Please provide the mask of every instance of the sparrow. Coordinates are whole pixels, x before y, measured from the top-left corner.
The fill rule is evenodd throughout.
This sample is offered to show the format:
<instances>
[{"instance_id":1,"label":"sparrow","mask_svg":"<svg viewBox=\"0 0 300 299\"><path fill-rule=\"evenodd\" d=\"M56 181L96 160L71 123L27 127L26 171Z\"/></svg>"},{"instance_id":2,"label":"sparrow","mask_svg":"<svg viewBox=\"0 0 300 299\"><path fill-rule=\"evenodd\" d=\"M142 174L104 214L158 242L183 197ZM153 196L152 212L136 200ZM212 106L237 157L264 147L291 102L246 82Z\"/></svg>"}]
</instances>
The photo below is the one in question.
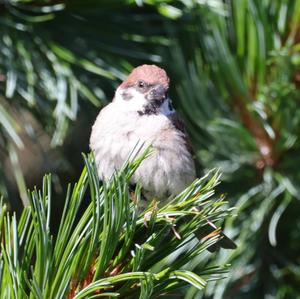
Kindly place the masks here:
<instances>
[{"instance_id":1,"label":"sparrow","mask_svg":"<svg viewBox=\"0 0 300 299\"><path fill-rule=\"evenodd\" d=\"M90 139L90 147L94 154L96 165L100 179L106 181L110 179L115 170L119 169L132 153L137 144L142 144L142 150L151 146L153 150L150 156L143 160L131 179L131 184L141 184L143 196L147 200L155 199L162 201L172 198L181 192L196 179L196 172L191 147L183 123L178 116L173 106L168 93L170 80L165 70L155 65L142 65L135 68L117 89L113 101L101 110L92 128ZM231 240L224 235L222 242L226 239L230 240L229 244L223 244L225 248L232 248ZM207 233L215 231L216 227L209 224L210 229Z\"/></svg>"}]
</instances>

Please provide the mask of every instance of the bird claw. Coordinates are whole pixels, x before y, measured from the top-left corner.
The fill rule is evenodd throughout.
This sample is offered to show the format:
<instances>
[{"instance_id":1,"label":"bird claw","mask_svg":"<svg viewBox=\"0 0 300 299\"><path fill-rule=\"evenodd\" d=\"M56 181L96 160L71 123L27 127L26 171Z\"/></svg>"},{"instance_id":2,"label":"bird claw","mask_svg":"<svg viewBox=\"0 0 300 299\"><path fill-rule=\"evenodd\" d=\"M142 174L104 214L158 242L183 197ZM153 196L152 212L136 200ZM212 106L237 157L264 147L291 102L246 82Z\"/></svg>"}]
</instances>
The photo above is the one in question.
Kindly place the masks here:
<instances>
[{"instance_id":1,"label":"bird claw","mask_svg":"<svg viewBox=\"0 0 300 299\"><path fill-rule=\"evenodd\" d=\"M150 221L152 217L153 211L148 211L150 212L145 213L144 218L144 224L147 229L148 227L148 226L147 222L151 222Z\"/></svg>"}]
</instances>

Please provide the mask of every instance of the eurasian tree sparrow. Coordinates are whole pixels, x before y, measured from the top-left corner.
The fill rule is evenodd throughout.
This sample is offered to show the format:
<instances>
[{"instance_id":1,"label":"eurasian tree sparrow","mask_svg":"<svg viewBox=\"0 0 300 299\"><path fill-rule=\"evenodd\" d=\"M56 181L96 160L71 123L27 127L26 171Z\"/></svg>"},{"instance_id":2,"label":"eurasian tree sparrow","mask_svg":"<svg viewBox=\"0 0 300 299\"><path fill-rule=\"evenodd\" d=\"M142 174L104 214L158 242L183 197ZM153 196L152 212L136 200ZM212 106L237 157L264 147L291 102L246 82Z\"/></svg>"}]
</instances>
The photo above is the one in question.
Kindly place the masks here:
<instances>
[{"instance_id":1,"label":"eurasian tree sparrow","mask_svg":"<svg viewBox=\"0 0 300 299\"><path fill-rule=\"evenodd\" d=\"M187 137L184 127L172 105L171 101L168 95L169 83L169 78L164 70L155 65L143 65L134 69L127 78L117 89L113 101L101 110L93 126L90 141L90 146L94 154L99 176L103 180L108 180L116 169L119 169L128 158L137 144L143 144L144 149L151 145L154 152L142 162L135 172L132 179L132 184L141 183L143 196L147 199L165 200L178 194L196 179L195 167Z\"/></svg>"}]
</instances>

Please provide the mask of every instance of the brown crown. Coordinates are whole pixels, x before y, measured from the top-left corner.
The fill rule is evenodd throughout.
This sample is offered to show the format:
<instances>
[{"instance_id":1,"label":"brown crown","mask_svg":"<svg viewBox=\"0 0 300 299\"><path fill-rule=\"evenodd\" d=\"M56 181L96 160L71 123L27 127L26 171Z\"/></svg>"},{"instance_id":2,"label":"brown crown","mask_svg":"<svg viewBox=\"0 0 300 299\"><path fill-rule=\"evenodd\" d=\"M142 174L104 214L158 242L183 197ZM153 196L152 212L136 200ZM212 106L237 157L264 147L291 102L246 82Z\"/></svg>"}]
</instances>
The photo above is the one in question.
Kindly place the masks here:
<instances>
[{"instance_id":1,"label":"brown crown","mask_svg":"<svg viewBox=\"0 0 300 299\"><path fill-rule=\"evenodd\" d=\"M120 86L122 88L126 88L135 85L138 81L142 80L149 84L161 84L167 88L168 88L169 84L169 78L166 73L163 69L155 65L142 65L133 69L132 71L127 78Z\"/></svg>"}]
</instances>

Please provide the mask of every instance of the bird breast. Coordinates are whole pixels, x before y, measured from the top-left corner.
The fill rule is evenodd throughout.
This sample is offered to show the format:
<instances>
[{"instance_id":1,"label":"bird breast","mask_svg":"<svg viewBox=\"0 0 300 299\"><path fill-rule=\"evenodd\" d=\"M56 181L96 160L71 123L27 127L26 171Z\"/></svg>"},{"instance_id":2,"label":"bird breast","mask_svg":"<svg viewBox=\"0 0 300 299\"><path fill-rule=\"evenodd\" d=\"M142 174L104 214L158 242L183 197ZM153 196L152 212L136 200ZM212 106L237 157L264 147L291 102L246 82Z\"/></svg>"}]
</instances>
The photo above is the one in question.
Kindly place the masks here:
<instances>
[{"instance_id":1,"label":"bird breast","mask_svg":"<svg viewBox=\"0 0 300 299\"><path fill-rule=\"evenodd\" d=\"M135 173L132 179L133 183L140 183L144 191L144 195L148 198L153 198L162 199L166 197L173 196L180 192L192 182L195 178L195 169L192 157L186 146L184 134L175 128L169 118L163 115L155 115L139 116L137 113L120 111L111 103L101 111L93 127L90 142L90 146L94 153L99 175L101 179L108 180L116 169L119 169L128 158L137 144L142 144L141 153L151 144L153 148L153 153L143 161Z\"/></svg>"}]
</instances>

